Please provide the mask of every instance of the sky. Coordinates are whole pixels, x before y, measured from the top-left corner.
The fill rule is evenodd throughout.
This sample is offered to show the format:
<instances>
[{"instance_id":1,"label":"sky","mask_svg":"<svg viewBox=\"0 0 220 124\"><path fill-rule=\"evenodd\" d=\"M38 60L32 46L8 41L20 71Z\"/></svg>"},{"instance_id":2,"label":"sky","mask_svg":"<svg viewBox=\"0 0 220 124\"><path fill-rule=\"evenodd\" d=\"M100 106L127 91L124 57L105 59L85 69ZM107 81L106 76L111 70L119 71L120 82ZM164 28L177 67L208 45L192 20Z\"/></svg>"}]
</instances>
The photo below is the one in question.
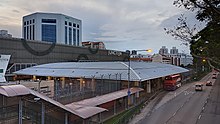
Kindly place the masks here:
<instances>
[{"instance_id":1,"label":"sky","mask_svg":"<svg viewBox=\"0 0 220 124\"><path fill-rule=\"evenodd\" d=\"M82 32L83 41L103 41L105 44L107 49L119 50L122 51L129 50L152 49L154 53L158 53L159 49L163 46L165 46L169 49L176 46L179 50L179 52L189 53L189 47L181 44L182 42L174 39L173 37L165 33L164 28L171 28L177 24L177 18L180 14L185 13L192 19L191 22L194 22L194 17L193 13L186 12L183 8L178 8L173 5L173 0L1 0L0 5L0 30L5 29L9 31L9 33L16 37L20 38L22 35L21 29L22 21L22 16L30 14L36 12L44 12L61 13L82 20L83 31Z\"/></svg>"}]
</instances>

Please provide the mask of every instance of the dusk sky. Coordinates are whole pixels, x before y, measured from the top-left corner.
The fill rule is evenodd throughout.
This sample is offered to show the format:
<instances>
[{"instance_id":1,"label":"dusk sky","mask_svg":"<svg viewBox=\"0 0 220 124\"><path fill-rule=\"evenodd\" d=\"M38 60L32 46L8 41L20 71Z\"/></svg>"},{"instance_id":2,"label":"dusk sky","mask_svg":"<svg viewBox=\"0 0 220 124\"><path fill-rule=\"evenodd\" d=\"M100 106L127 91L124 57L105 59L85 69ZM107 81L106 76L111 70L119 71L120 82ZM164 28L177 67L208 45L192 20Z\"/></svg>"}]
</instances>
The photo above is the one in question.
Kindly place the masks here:
<instances>
[{"instance_id":1,"label":"dusk sky","mask_svg":"<svg viewBox=\"0 0 220 124\"><path fill-rule=\"evenodd\" d=\"M181 45L181 41L176 40L172 37L166 34L165 35L164 27L168 28L172 28L177 22L177 17L182 13L186 13L192 21L194 17L192 13L187 12L183 9L173 6L173 0L1 0L0 5L0 29L6 29L11 34L15 37L21 37L21 28L22 16L30 14L36 12L42 12L61 13L82 20L83 30L83 41L103 41L106 45L107 49L111 49L124 51L128 49L130 50L135 49L147 49L151 48L153 51L153 53L158 53L159 48L165 46L170 49L174 46L178 48L180 52L190 53L187 47L183 45Z\"/></svg>"}]
</instances>

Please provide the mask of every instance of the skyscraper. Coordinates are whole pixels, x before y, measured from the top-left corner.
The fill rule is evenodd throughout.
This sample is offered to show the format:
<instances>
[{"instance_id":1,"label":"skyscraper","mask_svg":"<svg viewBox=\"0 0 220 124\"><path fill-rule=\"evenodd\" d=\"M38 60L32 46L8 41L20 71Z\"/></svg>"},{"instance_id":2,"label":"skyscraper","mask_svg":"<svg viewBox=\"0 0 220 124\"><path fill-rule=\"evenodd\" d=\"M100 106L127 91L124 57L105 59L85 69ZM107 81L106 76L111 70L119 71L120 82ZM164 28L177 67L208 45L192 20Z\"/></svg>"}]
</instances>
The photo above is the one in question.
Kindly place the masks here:
<instances>
[{"instance_id":1,"label":"skyscraper","mask_svg":"<svg viewBox=\"0 0 220 124\"><path fill-rule=\"evenodd\" d=\"M168 48L167 48L164 46L163 45L161 49L160 47L159 54L163 55L167 55L168 53Z\"/></svg>"},{"instance_id":2,"label":"skyscraper","mask_svg":"<svg viewBox=\"0 0 220 124\"><path fill-rule=\"evenodd\" d=\"M176 47L172 47L172 49L170 49L170 54L174 54L177 55L178 53L178 49Z\"/></svg>"},{"instance_id":3,"label":"skyscraper","mask_svg":"<svg viewBox=\"0 0 220 124\"><path fill-rule=\"evenodd\" d=\"M65 44L69 45L80 46L82 41L82 24L81 20L68 16L62 14L54 13L42 13L38 12L23 17L23 24L22 35L24 39L29 40L34 40L50 42L55 42L61 44Z\"/></svg>"}]
</instances>

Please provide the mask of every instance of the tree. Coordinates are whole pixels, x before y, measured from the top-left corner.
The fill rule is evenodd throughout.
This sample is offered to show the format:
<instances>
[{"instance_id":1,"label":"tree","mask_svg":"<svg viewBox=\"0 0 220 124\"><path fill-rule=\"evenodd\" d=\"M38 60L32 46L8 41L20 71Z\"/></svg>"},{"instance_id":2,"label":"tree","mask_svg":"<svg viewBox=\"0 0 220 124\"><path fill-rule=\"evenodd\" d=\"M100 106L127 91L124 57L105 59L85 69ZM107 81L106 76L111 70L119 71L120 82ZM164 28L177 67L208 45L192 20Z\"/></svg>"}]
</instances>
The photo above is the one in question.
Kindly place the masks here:
<instances>
[{"instance_id":1,"label":"tree","mask_svg":"<svg viewBox=\"0 0 220 124\"><path fill-rule=\"evenodd\" d=\"M182 40L184 45L190 45L191 54L193 55L194 59L206 59L211 66L219 66L220 64L220 33L220 1L218 0L175 0L173 4L178 7L183 7L188 10L191 11L196 12L196 19L201 22L206 22L205 28L200 31L197 30L196 24L192 27L189 26L187 22L187 17L186 17L182 14L178 19L178 24L173 29L169 29L165 28L166 33L171 35L175 38L179 40Z\"/></svg>"}]
</instances>

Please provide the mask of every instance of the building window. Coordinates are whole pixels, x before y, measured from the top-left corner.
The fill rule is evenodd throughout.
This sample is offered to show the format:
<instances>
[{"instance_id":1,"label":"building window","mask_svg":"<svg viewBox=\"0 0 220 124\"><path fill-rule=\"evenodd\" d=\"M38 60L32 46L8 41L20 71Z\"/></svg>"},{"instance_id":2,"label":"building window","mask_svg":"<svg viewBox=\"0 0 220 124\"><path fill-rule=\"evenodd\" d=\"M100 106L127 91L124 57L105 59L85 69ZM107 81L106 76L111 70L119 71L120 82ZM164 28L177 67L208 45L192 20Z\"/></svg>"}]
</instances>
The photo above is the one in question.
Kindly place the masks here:
<instances>
[{"instance_id":1,"label":"building window","mask_svg":"<svg viewBox=\"0 0 220 124\"><path fill-rule=\"evenodd\" d=\"M73 23L69 22L69 26L72 26L72 24Z\"/></svg>"},{"instance_id":2,"label":"building window","mask_svg":"<svg viewBox=\"0 0 220 124\"><path fill-rule=\"evenodd\" d=\"M76 25L77 24L73 23L73 27L76 27Z\"/></svg>"},{"instance_id":3,"label":"building window","mask_svg":"<svg viewBox=\"0 0 220 124\"><path fill-rule=\"evenodd\" d=\"M32 28L33 32L33 40L35 40L35 26L33 24L33 30Z\"/></svg>"},{"instance_id":4,"label":"building window","mask_svg":"<svg viewBox=\"0 0 220 124\"><path fill-rule=\"evenodd\" d=\"M72 28L69 28L69 45L72 45Z\"/></svg>"},{"instance_id":5,"label":"building window","mask_svg":"<svg viewBox=\"0 0 220 124\"><path fill-rule=\"evenodd\" d=\"M27 25L29 25L29 21L27 21Z\"/></svg>"},{"instance_id":6,"label":"building window","mask_svg":"<svg viewBox=\"0 0 220 124\"><path fill-rule=\"evenodd\" d=\"M30 24L30 41L32 38L32 26Z\"/></svg>"},{"instance_id":7,"label":"building window","mask_svg":"<svg viewBox=\"0 0 220 124\"><path fill-rule=\"evenodd\" d=\"M67 25L67 21L65 21L65 25Z\"/></svg>"},{"instance_id":8,"label":"building window","mask_svg":"<svg viewBox=\"0 0 220 124\"><path fill-rule=\"evenodd\" d=\"M42 19L42 23L56 23L56 19Z\"/></svg>"},{"instance_id":9,"label":"building window","mask_svg":"<svg viewBox=\"0 0 220 124\"><path fill-rule=\"evenodd\" d=\"M33 19L33 23L35 23L35 19Z\"/></svg>"},{"instance_id":10,"label":"building window","mask_svg":"<svg viewBox=\"0 0 220 124\"><path fill-rule=\"evenodd\" d=\"M26 27L24 27L24 39L26 39Z\"/></svg>"},{"instance_id":11,"label":"building window","mask_svg":"<svg viewBox=\"0 0 220 124\"><path fill-rule=\"evenodd\" d=\"M73 29L73 45L76 45L76 29Z\"/></svg>"},{"instance_id":12,"label":"building window","mask_svg":"<svg viewBox=\"0 0 220 124\"><path fill-rule=\"evenodd\" d=\"M26 22L24 22L24 25L26 25Z\"/></svg>"},{"instance_id":13,"label":"building window","mask_svg":"<svg viewBox=\"0 0 220 124\"><path fill-rule=\"evenodd\" d=\"M30 20L30 24L32 24L32 20Z\"/></svg>"},{"instance_id":14,"label":"building window","mask_svg":"<svg viewBox=\"0 0 220 124\"><path fill-rule=\"evenodd\" d=\"M27 39L29 39L29 26L27 26Z\"/></svg>"},{"instance_id":15,"label":"building window","mask_svg":"<svg viewBox=\"0 0 220 124\"><path fill-rule=\"evenodd\" d=\"M3 73L3 69L0 69L0 73Z\"/></svg>"},{"instance_id":16,"label":"building window","mask_svg":"<svg viewBox=\"0 0 220 124\"><path fill-rule=\"evenodd\" d=\"M77 30L77 46L79 46L79 30Z\"/></svg>"},{"instance_id":17,"label":"building window","mask_svg":"<svg viewBox=\"0 0 220 124\"><path fill-rule=\"evenodd\" d=\"M42 41L55 42L56 42L56 25L52 25L42 24Z\"/></svg>"},{"instance_id":18,"label":"building window","mask_svg":"<svg viewBox=\"0 0 220 124\"><path fill-rule=\"evenodd\" d=\"M69 44L67 42L67 26L65 26L65 44Z\"/></svg>"},{"instance_id":19,"label":"building window","mask_svg":"<svg viewBox=\"0 0 220 124\"><path fill-rule=\"evenodd\" d=\"M77 24L77 28L79 28L79 24Z\"/></svg>"}]
</instances>

